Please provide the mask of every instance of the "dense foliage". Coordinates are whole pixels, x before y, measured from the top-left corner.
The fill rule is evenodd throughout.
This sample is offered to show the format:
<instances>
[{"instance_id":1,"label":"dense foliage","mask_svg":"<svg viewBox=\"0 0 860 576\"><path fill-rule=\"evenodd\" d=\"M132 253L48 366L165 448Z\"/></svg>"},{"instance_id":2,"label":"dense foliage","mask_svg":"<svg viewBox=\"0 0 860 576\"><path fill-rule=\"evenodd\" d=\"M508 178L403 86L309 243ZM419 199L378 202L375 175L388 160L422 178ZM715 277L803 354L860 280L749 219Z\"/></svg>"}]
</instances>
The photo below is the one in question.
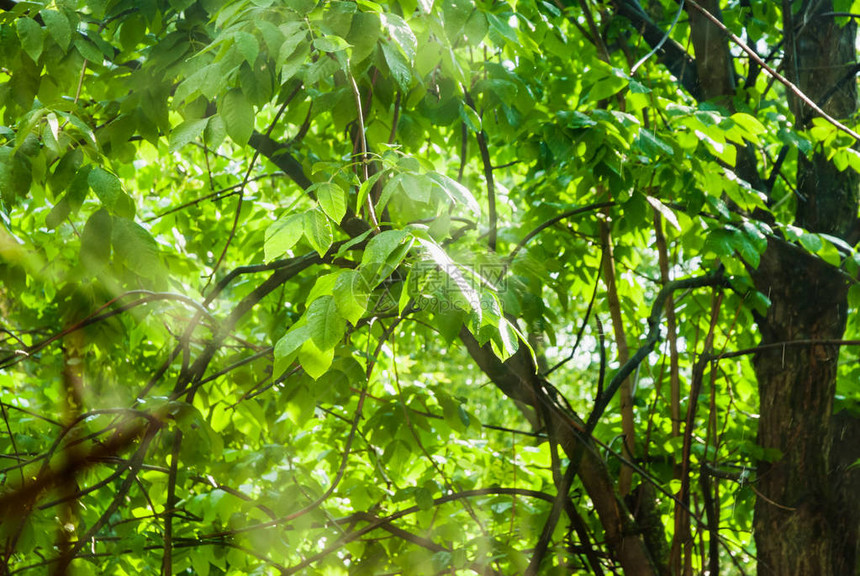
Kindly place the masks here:
<instances>
[{"instance_id":1,"label":"dense foliage","mask_svg":"<svg viewBox=\"0 0 860 576\"><path fill-rule=\"evenodd\" d=\"M523 0L241 0L7 1L0 17L0 329L0 454L0 574L507 574L756 572L753 514L762 464L781 461L782 451L756 441L760 398L752 360L772 298L754 274L774 242L853 283L860 261L852 236L796 220L804 192L795 173L819 154L853 187L860 164L851 130L813 110L799 120L774 69L783 59L782 6L771 2L722 1L721 19L756 57L732 45L739 80L731 96L709 96L689 47L700 10L694 2L570 2ZM854 410L860 394L857 349L842 346L832 411ZM857 337L858 288L850 286L845 343ZM800 334L780 354L795 355L816 336ZM839 30L854 29L849 17L829 15ZM852 2L825 2L842 15ZM798 502L771 502L792 511Z\"/></svg>"}]
</instances>

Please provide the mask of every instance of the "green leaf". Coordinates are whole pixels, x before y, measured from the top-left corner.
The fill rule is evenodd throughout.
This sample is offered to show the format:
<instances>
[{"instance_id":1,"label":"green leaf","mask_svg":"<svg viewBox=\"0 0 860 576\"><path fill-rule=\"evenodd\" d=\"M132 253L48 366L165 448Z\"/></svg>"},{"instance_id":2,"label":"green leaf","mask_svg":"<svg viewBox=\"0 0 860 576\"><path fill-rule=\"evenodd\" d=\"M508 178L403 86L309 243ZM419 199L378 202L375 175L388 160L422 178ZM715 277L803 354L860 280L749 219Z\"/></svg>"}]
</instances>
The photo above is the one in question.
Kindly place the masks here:
<instances>
[{"instance_id":1,"label":"green leaf","mask_svg":"<svg viewBox=\"0 0 860 576\"><path fill-rule=\"evenodd\" d=\"M646 196L647 202L675 228L680 231L681 229L677 218L673 211L659 200L650 196Z\"/></svg>"},{"instance_id":2,"label":"green leaf","mask_svg":"<svg viewBox=\"0 0 860 576\"><path fill-rule=\"evenodd\" d=\"M253 66L259 54L260 48L259 44L255 36L249 33L241 31L239 31L234 34L233 39L237 49L244 59Z\"/></svg>"},{"instance_id":3,"label":"green leaf","mask_svg":"<svg viewBox=\"0 0 860 576\"><path fill-rule=\"evenodd\" d=\"M362 233L341 244L336 254L336 258L342 258L356 246L364 242L369 235L374 231L369 229Z\"/></svg>"},{"instance_id":4,"label":"green leaf","mask_svg":"<svg viewBox=\"0 0 860 576\"><path fill-rule=\"evenodd\" d=\"M584 98L584 102L598 102L606 99L618 93L628 85L629 80L624 76L623 72L613 68L609 68L608 65L600 63L600 65L594 68L594 72L590 75L593 82L585 94Z\"/></svg>"},{"instance_id":5,"label":"green leaf","mask_svg":"<svg viewBox=\"0 0 860 576\"><path fill-rule=\"evenodd\" d=\"M328 296L332 295L338 277L341 273L341 271L335 271L318 277L305 300L305 304L309 305L317 299L323 296Z\"/></svg>"},{"instance_id":6,"label":"green leaf","mask_svg":"<svg viewBox=\"0 0 860 576\"><path fill-rule=\"evenodd\" d=\"M269 55L274 59L285 39L284 33L274 24L268 20L258 19L253 23L262 37L267 48Z\"/></svg>"},{"instance_id":7,"label":"green leaf","mask_svg":"<svg viewBox=\"0 0 860 576\"><path fill-rule=\"evenodd\" d=\"M346 269L339 274L333 290L333 296L339 312L345 318L355 327L366 311L370 292L370 288L362 274L356 270Z\"/></svg>"},{"instance_id":8,"label":"green leaf","mask_svg":"<svg viewBox=\"0 0 860 576\"><path fill-rule=\"evenodd\" d=\"M122 22L119 35L120 43L123 49L130 52L137 50L140 43L143 42L146 34L146 24L143 18L139 15L130 17Z\"/></svg>"},{"instance_id":9,"label":"green leaf","mask_svg":"<svg viewBox=\"0 0 860 576\"><path fill-rule=\"evenodd\" d=\"M464 103L461 103L460 108L460 117L465 123L468 129L476 133L482 130L482 119L474 109Z\"/></svg>"},{"instance_id":10,"label":"green leaf","mask_svg":"<svg viewBox=\"0 0 860 576\"><path fill-rule=\"evenodd\" d=\"M451 279L456 287L468 303L469 307L479 320L483 317L480 297L476 290L465 277L459 267L444 251L438 244L431 240L418 237L417 240L425 250L430 259Z\"/></svg>"},{"instance_id":11,"label":"green leaf","mask_svg":"<svg viewBox=\"0 0 860 576\"><path fill-rule=\"evenodd\" d=\"M130 270L141 276L154 279L162 274L162 267L159 255L158 244L149 232L138 224L126 218L114 218L112 232L112 244L115 255L123 261Z\"/></svg>"},{"instance_id":12,"label":"green leaf","mask_svg":"<svg viewBox=\"0 0 860 576\"><path fill-rule=\"evenodd\" d=\"M43 43L42 28L35 20L25 17L21 17L16 20L16 30L22 47L34 62L38 62L43 49Z\"/></svg>"},{"instance_id":13,"label":"green leaf","mask_svg":"<svg viewBox=\"0 0 860 576\"><path fill-rule=\"evenodd\" d=\"M67 50L71 44L72 32L70 23L64 14L55 10L51 10L45 9L39 13L46 25L48 33L57 43L63 50Z\"/></svg>"},{"instance_id":14,"label":"green leaf","mask_svg":"<svg viewBox=\"0 0 860 576\"><path fill-rule=\"evenodd\" d=\"M737 124L742 127L749 136L751 141L755 143L756 137L767 133L766 129L759 120L747 113L736 113L731 115L731 119Z\"/></svg>"},{"instance_id":15,"label":"green leaf","mask_svg":"<svg viewBox=\"0 0 860 576\"><path fill-rule=\"evenodd\" d=\"M193 100L193 97L199 94L211 99L216 93L220 91L225 79L221 71L221 67L220 63L215 63L203 67L195 71L178 85L173 96L173 106L177 107L187 100Z\"/></svg>"},{"instance_id":16,"label":"green leaf","mask_svg":"<svg viewBox=\"0 0 860 576\"><path fill-rule=\"evenodd\" d=\"M804 232L799 239L801 245L807 250L813 253L820 251L823 247L823 243L819 235L814 233Z\"/></svg>"},{"instance_id":17,"label":"green leaf","mask_svg":"<svg viewBox=\"0 0 860 576\"><path fill-rule=\"evenodd\" d=\"M247 143L255 127L255 116L253 107L239 88L233 88L218 102L218 111L225 124L226 132L236 144L243 146Z\"/></svg>"},{"instance_id":18,"label":"green leaf","mask_svg":"<svg viewBox=\"0 0 860 576\"><path fill-rule=\"evenodd\" d=\"M174 128L171 132L169 139L169 150L171 153L177 151L186 145L196 140L203 132L209 122L209 118L199 119L186 121Z\"/></svg>"},{"instance_id":19,"label":"green leaf","mask_svg":"<svg viewBox=\"0 0 860 576\"><path fill-rule=\"evenodd\" d=\"M71 211L71 207L68 199L65 196L57 202L47 215L45 220L45 224L47 228L52 230L56 228L67 218Z\"/></svg>"},{"instance_id":20,"label":"green leaf","mask_svg":"<svg viewBox=\"0 0 860 576\"><path fill-rule=\"evenodd\" d=\"M190 549L190 554L191 564L194 574L198 576L209 576L210 572L210 564L209 559L211 555L211 548L209 547L203 546Z\"/></svg>"},{"instance_id":21,"label":"green leaf","mask_svg":"<svg viewBox=\"0 0 860 576\"><path fill-rule=\"evenodd\" d=\"M222 143L226 136L226 128L223 120L217 113L208 118L208 121L203 133L204 141L209 148L217 149Z\"/></svg>"},{"instance_id":22,"label":"green leaf","mask_svg":"<svg viewBox=\"0 0 860 576\"><path fill-rule=\"evenodd\" d=\"M391 255L409 235L408 231L400 230L386 230L371 238L366 247L362 260L362 264L377 263L385 262L389 255Z\"/></svg>"},{"instance_id":23,"label":"green leaf","mask_svg":"<svg viewBox=\"0 0 860 576\"><path fill-rule=\"evenodd\" d=\"M737 150L733 144L726 142L719 142L704 135L703 140L711 153L724 162L729 165L734 165L736 160ZM699 136L702 137L702 133L698 133Z\"/></svg>"},{"instance_id":24,"label":"green leaf","mask_svg":"<svg viewBox=\"0 0 860 576\"><path fill-rule=\"evenodd\" d=\"M405 230L389 230L378 234L367 243L360 270L371 289L375 287L395 271L409 252L414 242L413 236Z\"/></svg>"},{"instance_id":25,"label":"green leaf","mask_svg":"<svg viewBox=\"0 0 860 576\"><path fill-rule=\"evenodd\" d=\"M398 49L387 43L383 43L382 46L383 55L386 63L392 76L402 91L408 91L410 87L412 77L410 67L404 56Z\"/></svg>"},{"instance_id":26,"label":"green leaf","mask_svg":"<svg viewBox=\"0 0 860 576\"><path fill-rule=\"evenodd\" d=\"M381 29L380 16L377 14L365 12L359 12L353 15L352 25L346 39L352 46L350 54L350 65L353 66L360 63L373 54L378 43Z\"/></svg>"},{"instance_id":27,"label":"green leaf","mask_svg":"<svg viewBox=\"0 0 860 576\"><path fill-rule=\"evenodd\" d=\"M309 328L304 324L300 324L292 327L283 337L279 339L274 348L274 357L273 378L277 379L285 372L294 359L297 352L305 342L309 339L310 335Z\"/></svg>"},{"instance_id":28,"label":"green leaf","mask_svg":"<svg viewBox=\"0 0 860 576\"><path fill-rule=\"evenodd\" d=\"M419 487L414 491L415 500L416 504L419 509L424 511L431 510L434 505L434 500L431 492L427 488Z\"/></svg>"},{"instance_id":29,"label":"green leaf","mask_svg":"<svg viewBox=\"0 0 860 576\"><path fill-rule=\"evenodd\" d=\"M410 63L415 57L415 53L417 46L417 39L409 26L403 18L393 13L388 13L384 15L384 22L391 36L403 51Z\"/></svg>"},{"instance_id":30,"label":"green leaf","mask_svg":"<svg viewBox=\"0 0 860 576\"><path fill-rule=\"evenodd\" d=\"M266 262L282 256L298 242L304 233L304 214L293 214L280 219L268 227L265 234L264 250Z\"/></svg>"},{"instance_id":31,"label":"green leaf","mask_svg":"<svg viewBox=\"0 0 860 576\"><path fill-rule=\"evenodd\" d=\"M316 193L319 204L322 209L335 223L339 224L344 217L346 213L347 200L345 191L339 186L331 182L325 182L318 185L316 189Z\"/></svg>"},{"instance_id":32,"label":"green leaf","mask_svg":"<svg viewBox=\"0 0 860 576\"><path fill-rule=\"evenodd\" d=\"M454 203L464 205L475 217L479 217L481 212L480 207L476 200L470 191L462 185L448 176L438 173L433 172L428 174L434 181L436 181Z\"/></svg>"},{"instance_id":33,"label":"green leaf","mask_svg":"<svg viewBox=\"0 0 860 576\"><path fill-rule=\"evenodd\" d=\"M760 262L760 255L755 246L748 237L742 234L737 234L733 236L734 246L743 260L748 264L754 268L757 268Z\"/></svg>"},{"instance_id":34,"label":"green leaf","mask_svg":"<svg viewBox=\"0 0 860 576\"><path fill-rule=\"evenodd\" d=\"M336 52L344 50L350 47L350 44L344 39L338 36L331 35L325 36L314 39L313 46L320 51L329 52Z\"/></svg>"},{"instance_id":35,"label":"green leaf","mask_svg":"<svg viewBox=\"0 0 860 576\"><path fill-rule=\"evenodd\" d=\"M65 154L59 161L50 177L48 182L55 196L59 195L62 191L66 190L70 182L75 175L83 160L83 152L78 146Z\"/></svg>"},{"instance_id":36,"label":"green leaf","mask_svg":"<svg viewBox=\"0 0 860 576\"><path fill-rule=\"evenodd\" d=\"M328 219L322 211L318 209L314 209L304 213L303 222L303 226L304 234L313 249L317 251L322 258L331 246L333 241L333 233Z\"/></svg>"},{"instance_id":37,"label":"green leaf","mask_svg":"<svg viewBox=\"0 0 860 576\"><path fill-rule=\"evenodd\" d=\"M382 6L371 0L356 0L356 4L362 8L370 12L380 13L384 12Z\"/></svg>"},{"instance_id":38,"label":"green leaf","mask_svg":"<svg viewBox=\"0 0 860 576\"><path fill-rule=\"evenodd\" d=\"M383 187L375 206L376 212L381 212L384 210L395 191L399 191L402 190L401 182L406 174L401 173L394 176L387 181Z\"/></svg>"},{"instance_id":39,"label":"green leaf","mask_svg":"<svg viewBox=\"0 0 860 576\"><path fill-rule=\"evenodd\" d=\"M281 76L281 82L283 83L293 77L299 69L305 62L306 56L309 51L307 40L307 30L298 23L289 23L281 28L285 35L286 39L279 49L276 62L277 68Z\"/></svg>"},{"instance_id":40,"label":"green leaf","mask_svg":"<svg viewBox=\"0 0 860 576\"><path fill-rule=\"evenodd\" d=\"M672 157L673 153L672 148L659 138L654 135L651 131L643 128L639 132L637 139L637 145L646 155L652 158L656 158L661 154Z\"/></svg>"},{"instance_id":41,"label":"green leaf","mask_svg":"<svg viewBox=\"0 0 860 576\"><path fill-rule=\"evenodd\" d=\"M424 175L420 175L408 173L399 174L399 182L402 189L409 198L417 202L428 203L431 201L431 194L435 184L433 180Z\"/></svg>"},{"instance_id":42,"label":"green leaf","mask_svg":"<svg viewBox=\"0 0 860 576\"><path fill-rule=\"evenodd\" d=\"M315 380L327 372L332 363L334 355L334 347L323 351L317 347L313 339L307 339L304 343L299 351L299 361L305 372Z\"/></svg>"},{"instance_id":43,"label":"green leaf","mask_svg":"<svg viewBox=\"0 0 860 576\"><path fill-rule=\"evenodd\" d=\"M357 194L356 207L356 212L361 212L368 194L375 184L384 173L383 171L379 171L370 176L368 179L361 183Z\"/></svg>"},{"instance_id":44,"label":"green leaf","mask_svg":"<svg viewBox=\"0 0 860 576\"><path fill-rule=\"evenodd\" d=\"M2 146L0 150L0 191L4 202L11 206L20 198L25 197L29 191L32 181L31 161L20 151L14 152L10 147Z\"/></svg>"},{"instance_id":45,"label":"green leaf","mask_svg":"<svg viewBox=\"0 0 860 576\"><path fill-rule=\"evenodd\" d=\"M704 248L711 251L720 257L731 257L734 253L734 236L738 233L733 230L715 229L710 231L705 241Z\"/></svg>"},{"instance_id":46,"label":"green leaf","mask_svg":"<svg viewBox=\"0 0 860 576\"><path fill-rule=\"evenodd\" d=\"M87 138L87 143L92 145L96 149L98 146L94 133L90 126L73 114L68 114L66 117L70 123L82 133Z\"/></svg>"},{"instance_id":47,"label":"green leaf","mask_svg":"<svg viewBox=\"0 0 860 576\"><path fill-rule=\"evenodd\" d=\"M515 30L504 20L492 13L487 13L486 16L491 27L503 37L514 44L518 44L520 43Z\"/></svg>"},{"instance_id":48,"label":"green leaf","mask_svg":"<svg viewBox=\"0 0 860 576\"><path fill-rule=\"evenodd\" d=\"M495 338L493 342L493 347L500 359L504 361L511 357L518 349L521 335L513 324L507 320L503 315L498 322L498 334L501 345L500 347L495 346Z\"/></svg>"},{"instance_id":49,"label":"green leaf","mask_svg":"<svg viewBox=\"0 0 860 576\"><path fill-rule=\"evenodd\" d=\"M83 204L90 189L89 175L94 168L93 164L87 164L79 168L69 184L67 192L64 198L68 199L72 213L77 213Z\"/></svg>"},{"instance_id":50,"label":"green leaf","mask_svg":"<svg viewBox=\"0 0 860 576\"><path fill-rule=\"evenodd\" d=\"M109 262L111 253L111 240L113 223L111 215L106 209L100 209L91 215L87 221L81 234L81 250L80 257L83 264L94 273L100 272Z\"/></svg>"},{"instance_id":51,"label":"green leaf","mask_svg":"<svg viewBox=\"0 0 860 576\"><path fill-rule=\"evenodd\" d=\"M113 174L99 167L96 167L89 172L87 180L90 187L95 193L104 206L112 211L118 200L123 194L122 185L119 179Z\"/></svg>"},{"instance_id":52,"label":"green leaf","mask_svg":"<svg viewBox=\"0 0 860 576\"><path fill-rule=\"evenodd\" d=\"M333 296L321 296L312 302L305 315L310 335L319 350L325 351L335 347L341 340L345 334L346 322L339 312Z\"/></svg>"},{"instance_id":53,"label":"green leaf","mask_svg":"<svg viewBox=\"0 0 860 576\"><path fill-rule=\"evenodd\" d=\"M79 33L74 39L74 43L79 53L87 60L95 64L102 64L104 59L104 55L93 42L87 37Z\"/></svg>"}]
</instances>

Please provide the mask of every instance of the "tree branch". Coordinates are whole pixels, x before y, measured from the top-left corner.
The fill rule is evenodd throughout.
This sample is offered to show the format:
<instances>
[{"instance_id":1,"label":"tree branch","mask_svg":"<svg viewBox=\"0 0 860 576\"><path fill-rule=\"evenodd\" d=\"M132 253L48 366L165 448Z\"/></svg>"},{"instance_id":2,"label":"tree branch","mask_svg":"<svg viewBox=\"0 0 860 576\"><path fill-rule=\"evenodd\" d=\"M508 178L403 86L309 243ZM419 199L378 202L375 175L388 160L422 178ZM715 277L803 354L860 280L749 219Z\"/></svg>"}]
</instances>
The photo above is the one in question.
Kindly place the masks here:
<instances>
[{"instance_id":1,"label":"tree branch","mask_svg":"<svg viewBox=\"0 0 860 576\"><path fill-rule=\"evenodd\" d=\"M660 322L666 302L672 293L679 290L721 285L725 282L721 269L715 273L703 276L672 281L668 283L661 289L652 305L651 312L648 319L649 331L645 341L633 357L624 364L613 377L604 393L596 400L594 408L588 419L586 429L592 431L602 416L610 401L625 380L653 350L660 338Z\"/></svg>"},{"instance_id":2,"label":"tree branch","mask_svg":"<svg viewBox=\"0 0 860 576\"><path fill-rule=\"evenodd\" d=\"M305 174L301 165L290 152L290 146L276 141L269 136L254 132L249 140L249 144L262 155L274 164L299 186L305 191L313 184ZM370 224L357 216L348 206L346 213L339 226L351 237L357 236L371 229ZM309 195L314 198L313 194Z\"/></svg>"},{"instance_id":3,"label":"tree branch","mask_svg":"<svg viewBox=\"0 0 860 576\"><path fill-rule=\"evenodd\" d=\"M695 60L689 55L683 47L675 41L670 39L664 41L666 34L650 17L642 8L637 0L614 0L616 12L627 19L640 33L652 49L657 49L658 61L666 67L671 74L677 78L681 86L697 100L702 97Z\"/></svg>"},{"instance_id":4,"label":"tree branch","mask_svg":"<svg viewBox=\"0 0 860 576\"><path fill-rule=\"evenodd\" d=\"M488 238L488 247L493 253L496 249L497 231L497 221L496 198L493 170L486 138L486 132L482 129L476 133L476 138L482 161L484 177L487 185L489 229ZM464 95L466 104L477 114L476 106L471 96L468 91L464 89Z\"/></svg>"}]
</instances>

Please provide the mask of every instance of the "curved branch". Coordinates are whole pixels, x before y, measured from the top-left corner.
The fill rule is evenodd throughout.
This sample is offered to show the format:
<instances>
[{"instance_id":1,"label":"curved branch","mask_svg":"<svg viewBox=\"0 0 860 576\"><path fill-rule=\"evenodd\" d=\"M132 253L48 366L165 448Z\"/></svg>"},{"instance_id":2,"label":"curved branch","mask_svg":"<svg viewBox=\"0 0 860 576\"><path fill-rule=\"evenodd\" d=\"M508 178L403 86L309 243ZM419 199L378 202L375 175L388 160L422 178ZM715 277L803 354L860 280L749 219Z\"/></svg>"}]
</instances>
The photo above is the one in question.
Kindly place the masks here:
<instances>
[{"instance_id":1,"label":"curved branch","mask_svg":"<svg viewBox=\"0 0 860 576\"><path fill-rule=\"evenodd\" d=\"M698 101L702 97L695 60L687 53L683 46L673 40L669 39L660 46L667 34L650 17L642 8L637 0L615 0L616 12L628 20L640 33L652 49L656 48L658 61L666 67L671 74L677 78L681 86Z\"/></svg>"},{"instance_id":2,"label":"curved branch","mask_svg":"<svg viewBox=\"0 0 860 576\"><path fill-rule=\"evenodd\" d=\"M587 431L592 431L603 414L609 403L625 379L636 370L641 363L653 350L660 338L660 322L667 299L674 292L679 290L721 285L725 282L721 269L715 273L707 275L668 282L660 291L655 299L648 319L649 331L644 343L637 351L615 374L603 394L596 400L594 408L589 417L586 427Z\"/></svg>"},{"instance_id":3,"label":"curved branch","mask_svg":"<svg viewBox=\"0 0 860 576\"><path fill-rule=\"evenodd\" d=\"M578 215L582 213L594 211L614 206L615 202L610 201L608 202L602 202L591 204L565 212L543 223L526 235L513 249L506 259L508 263L512 262L519 251L532 239L546 229L565 219Z\"/></svg>"}]
</instances>

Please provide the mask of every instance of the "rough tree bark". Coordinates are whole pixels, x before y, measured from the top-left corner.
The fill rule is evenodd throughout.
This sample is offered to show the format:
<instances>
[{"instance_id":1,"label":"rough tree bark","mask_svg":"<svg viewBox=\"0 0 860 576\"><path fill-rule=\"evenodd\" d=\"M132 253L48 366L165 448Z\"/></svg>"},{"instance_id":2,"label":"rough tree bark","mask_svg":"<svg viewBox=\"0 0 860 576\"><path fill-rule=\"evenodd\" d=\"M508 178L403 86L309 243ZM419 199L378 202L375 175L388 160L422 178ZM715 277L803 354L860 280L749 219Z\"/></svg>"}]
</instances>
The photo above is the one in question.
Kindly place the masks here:
<instances>
[{"instance_id":1,"label":"rough tree bark","mask_svg":"<svg viewBox=\"0 0 860 576\"><path fill-rule=\"evenodd\" d=\"M760 407L758 442L764 449L780 451L774 462L761 462L758 469L758 498L755 511L755 535L760 575L849 575L842 569L857 562L846 557L851 532L832 511L840 506L833 500L830 473L831 423L839 347L819 346L790 350L773 349L757 354L754 363L759 385ZM840 271L787 244L771 240L754 277L758 289L773 302L766 316L758 319L763 345L800 339L841 339L846 321L848 283ZM787 77L827 112L837 118L846 118L855 112L857 103L856 84L852 71L846 82L846 72L854 68L856 27L852 21L840 27L829 13L834 10L832 1L804 0L797 14L791 14L790 2L783 2ZM858 208L858 176L851 170L840 172L820 153L798 161L796 223L809 230L848 239L856 220ZM811 121L807 108L793 98L789 103L799 126Z\"/></svg>"}]
</instances>

